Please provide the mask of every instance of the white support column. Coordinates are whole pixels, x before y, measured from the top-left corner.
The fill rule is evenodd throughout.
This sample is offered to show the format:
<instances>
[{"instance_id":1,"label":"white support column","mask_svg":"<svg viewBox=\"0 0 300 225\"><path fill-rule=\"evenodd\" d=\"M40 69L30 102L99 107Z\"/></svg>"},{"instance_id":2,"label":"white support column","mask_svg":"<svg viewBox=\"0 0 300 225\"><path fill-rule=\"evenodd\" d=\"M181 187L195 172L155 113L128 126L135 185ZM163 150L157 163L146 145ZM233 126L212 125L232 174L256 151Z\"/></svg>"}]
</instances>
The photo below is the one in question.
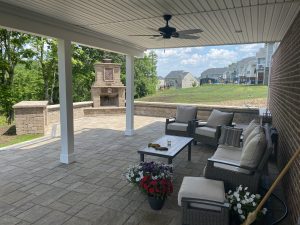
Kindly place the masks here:
<instances>
[{"instance_id":1,"label":"white support column","mask_svg":"<svg viewBox=\"0 0 300 225\"><path fill-rule=\"evenodd\" d=\"M125 135L128 136L132 136L134 133L134 56L130 55L126 55L126 126Z\"/></svg>"},{"instance_id":2,"label":"white support column","mask_svg":"<svg viewBox=\"0 0 300 225\"><path fill-rule=\"evenodd\" d=\"M58 62L59 84L59 88L60 110L61 136L61 147L60 162L67 164L69 164L75 161L74 152L74 139L73 116L73 110L72 87L72 76L71 53L71 41L69 40L58 39Z\"/></svg>"}]
</instances>

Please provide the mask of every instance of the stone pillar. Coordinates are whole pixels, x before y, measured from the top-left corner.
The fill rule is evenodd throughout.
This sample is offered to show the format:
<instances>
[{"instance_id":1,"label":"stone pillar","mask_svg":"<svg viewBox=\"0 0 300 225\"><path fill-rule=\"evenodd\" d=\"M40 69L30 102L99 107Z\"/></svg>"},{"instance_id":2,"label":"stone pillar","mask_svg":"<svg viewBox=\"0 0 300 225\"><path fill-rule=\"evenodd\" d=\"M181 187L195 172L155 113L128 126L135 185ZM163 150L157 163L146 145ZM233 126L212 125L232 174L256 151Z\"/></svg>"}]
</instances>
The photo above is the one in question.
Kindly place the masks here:
<instances>
[{"instance_id":1,"label":"stone pillar","mask_svg":"<svg viewBox=\"0 0 300 225\"><path fill-rule=\"evenodd\" d=\"M47 115L46 108L48 104L48 101L23 101L18 103L13 106L14 110L16 126L16 132L18 135L25 134L44 134L45 130L45 127L47 123Z\"/></svg>"}]
</instances>

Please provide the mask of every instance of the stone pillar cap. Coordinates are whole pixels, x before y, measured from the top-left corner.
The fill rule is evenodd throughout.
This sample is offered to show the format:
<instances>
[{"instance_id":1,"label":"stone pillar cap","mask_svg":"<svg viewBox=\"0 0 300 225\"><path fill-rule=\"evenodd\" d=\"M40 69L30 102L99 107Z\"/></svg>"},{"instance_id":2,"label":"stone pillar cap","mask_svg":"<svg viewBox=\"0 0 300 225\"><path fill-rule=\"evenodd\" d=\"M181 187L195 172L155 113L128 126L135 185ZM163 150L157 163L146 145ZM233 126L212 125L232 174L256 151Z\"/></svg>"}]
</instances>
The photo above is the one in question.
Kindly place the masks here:
<instances>
[{"instance_id":1,"label":"stone pillar cap","mask_svg":"<svg viewBox=\"0 0 300 225\"><path fill-rule=\"evenodd\" d=\"M48 104L48 101L22 101L18 103L13 106L13 108L38 108L36 107L46 108Z\"/></svg>"}]
</instances>

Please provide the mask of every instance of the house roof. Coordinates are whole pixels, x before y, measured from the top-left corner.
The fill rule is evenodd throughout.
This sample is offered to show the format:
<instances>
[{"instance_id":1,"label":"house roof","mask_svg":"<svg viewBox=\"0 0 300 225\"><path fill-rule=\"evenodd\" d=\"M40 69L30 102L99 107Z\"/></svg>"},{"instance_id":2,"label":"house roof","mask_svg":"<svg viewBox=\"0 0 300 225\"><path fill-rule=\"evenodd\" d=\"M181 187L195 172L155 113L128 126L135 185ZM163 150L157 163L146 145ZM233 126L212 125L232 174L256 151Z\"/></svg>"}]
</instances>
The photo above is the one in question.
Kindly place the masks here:
<instances>
[{"instance_id":1,"label":"house roof","mask_svg":"<svg viewBox=\"0 0 300 225\"><path fill-rule=\"evenodd\" d=\"M256 57L248 57L246 58L245 58L237 62L239 64L247 64L251 62L252 61L256 61Z\"/></svg>"},{"instance_id":2,"label":"house roof","mask_svg":"<svg viewBox=\"0 0 300 225\"><path fill-rule=\"evenodd\" d=\"M187 74L188 76L189 72L186 72L182 70L177 70L179 71L173 71L169 72L169 74L165 77L168 79L183 79Z\"/></svg>"},{"instance_id":3,"label":"house roof","mask_svg":"<svg viewBox=\"0 0 300 225\"><path fill-rule=\"evenodd\" d=\"M225 67L223 68L210 68L206 70L201 73L201 76L214 75L218 74L222 74L228 69Z\"/></svg>"}]
</instances>

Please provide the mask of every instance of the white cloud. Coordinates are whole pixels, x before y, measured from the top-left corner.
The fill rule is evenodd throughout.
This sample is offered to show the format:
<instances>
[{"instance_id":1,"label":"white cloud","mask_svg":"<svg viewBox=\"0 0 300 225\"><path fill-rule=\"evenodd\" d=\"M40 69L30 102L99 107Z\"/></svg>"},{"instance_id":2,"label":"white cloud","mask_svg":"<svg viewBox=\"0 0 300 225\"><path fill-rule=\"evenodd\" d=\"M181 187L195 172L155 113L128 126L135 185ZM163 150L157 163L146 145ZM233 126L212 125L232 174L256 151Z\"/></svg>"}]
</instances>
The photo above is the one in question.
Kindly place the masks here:
<instances>
[{"instance_id":1,"label":"white cloud","mask_svg":"<svg viewBox=\"0 0 300 225\"><path fill-rule=\"evenodd\" d=\"M230 60L236 60L237 56L237 55L236 51L233 51L224 49L220 49L212 48L214 49L210 49L207 55L208 57L208 58L212 59L223 60L223 59Z\"/></svg>"},{"instance_id":2,"label":"white cloud","mask_svg":"<svg viewBox=\"0 0 300 225\"><path fill-rule=\"evenodd\" d=\"M192 55L192 56L181 60L180 63L184 65L195 65L201 62L201 61L205 61L205 56L200 54L196 54L196 53Z\"/></svg>"}]
</instances>

